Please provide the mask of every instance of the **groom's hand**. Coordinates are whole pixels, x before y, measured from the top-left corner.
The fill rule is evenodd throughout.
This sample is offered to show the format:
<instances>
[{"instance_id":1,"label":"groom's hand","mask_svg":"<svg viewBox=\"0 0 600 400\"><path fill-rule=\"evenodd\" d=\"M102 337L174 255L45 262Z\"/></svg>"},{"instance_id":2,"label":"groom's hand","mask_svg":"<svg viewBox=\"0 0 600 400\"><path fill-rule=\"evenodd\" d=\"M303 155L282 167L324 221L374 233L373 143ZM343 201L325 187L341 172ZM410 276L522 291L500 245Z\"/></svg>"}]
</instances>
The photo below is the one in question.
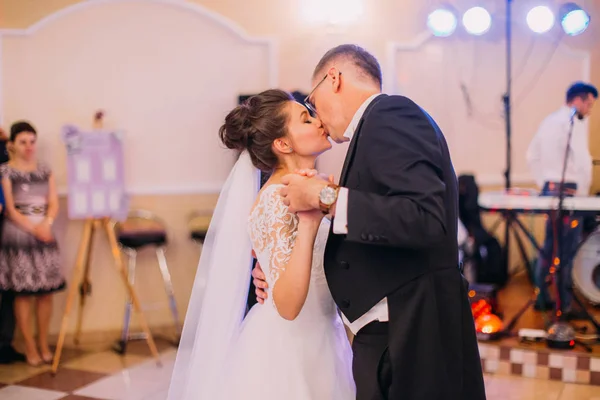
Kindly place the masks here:
<instances>
[{"instance_id":1,"label":"groom's hand","mask_svg":"<svg viewBox=\"0 0 600 400\"><path fill-rule=\"evenodd\" d=\"M290 212L311 211L309 210L319 209L319 196L321 191L329 182L318 174L311 177L306 176L302 176L298 174L290 174L282 177L282 183L287 186L281 189L280 193L283 198L284 203L288 206Z\"/></svg>"},{"instance_id":2,"label":"groom's hand","mask_svg":"<svg viewBox=\"0 0 600 400\"><path fill-rule=\"evenodd\" d=\"M266 290L268 287L265 276L261 268L259 263L257 262L255 267L252 271L253 283L256 288L255 292L256 294L258 303L263 304L268 297Z\"/></svg>"}]
</instances>

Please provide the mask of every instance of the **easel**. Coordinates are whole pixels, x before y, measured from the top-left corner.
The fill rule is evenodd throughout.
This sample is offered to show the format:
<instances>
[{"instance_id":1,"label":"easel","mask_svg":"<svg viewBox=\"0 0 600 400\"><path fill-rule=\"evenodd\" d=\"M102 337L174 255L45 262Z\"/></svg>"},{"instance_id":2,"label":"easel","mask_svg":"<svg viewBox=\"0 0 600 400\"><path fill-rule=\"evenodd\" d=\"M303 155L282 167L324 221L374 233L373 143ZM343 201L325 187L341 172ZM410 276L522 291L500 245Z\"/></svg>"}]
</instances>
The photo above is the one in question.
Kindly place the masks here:
<instances>
[{"instance_id":1,"label":"easel","mask_svg":"<svg viewBox=\"0 0 600 400\"><path fill-rule=\"evenodd\" d=\"M121 276L136 311L149 348L152 355L157 360L157 365L161 366L158 351L146 320L142 312L141 304L135 291L128 278L127 272L124 267L119 246L110 218L95 219L91 218L86 220L74 270L63 317L56 350L52 367L52 373L56 374L62 351L70 315L76 294L79 288L80 298L80 304L74 342L78 345L81 331L83 312L87 295L91 294L91 286L89 275L93 240L96 230L101 229L105 231L117 269ZM97 112L94 119L94 129L102 129L103 112Z\"/></svg>"}]
</instances>

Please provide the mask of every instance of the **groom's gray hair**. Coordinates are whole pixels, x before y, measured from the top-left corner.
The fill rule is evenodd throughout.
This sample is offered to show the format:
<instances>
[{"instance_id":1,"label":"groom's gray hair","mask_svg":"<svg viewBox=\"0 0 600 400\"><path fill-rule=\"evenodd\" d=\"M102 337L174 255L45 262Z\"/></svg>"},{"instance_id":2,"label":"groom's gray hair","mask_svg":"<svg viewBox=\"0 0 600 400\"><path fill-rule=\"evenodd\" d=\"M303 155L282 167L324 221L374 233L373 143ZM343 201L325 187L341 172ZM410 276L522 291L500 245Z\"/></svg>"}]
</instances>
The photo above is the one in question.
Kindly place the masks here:
<instances>
[{"instance_id":1,"label":"groom's gray hair","mask_svg":"<svg viewBox=\"0 0 600 400\"><path fill-rule=\"evenodd\" d=\"M382 72L378 61L373 55L363 48L354 44L343 44L329 50L321 59L315 68L313 75L313 79L318 78L324 73L325 68L335 61L345 60L349 61L364 75L378 85L381 91L382 85Z\"/></svg>"}]
</instances>

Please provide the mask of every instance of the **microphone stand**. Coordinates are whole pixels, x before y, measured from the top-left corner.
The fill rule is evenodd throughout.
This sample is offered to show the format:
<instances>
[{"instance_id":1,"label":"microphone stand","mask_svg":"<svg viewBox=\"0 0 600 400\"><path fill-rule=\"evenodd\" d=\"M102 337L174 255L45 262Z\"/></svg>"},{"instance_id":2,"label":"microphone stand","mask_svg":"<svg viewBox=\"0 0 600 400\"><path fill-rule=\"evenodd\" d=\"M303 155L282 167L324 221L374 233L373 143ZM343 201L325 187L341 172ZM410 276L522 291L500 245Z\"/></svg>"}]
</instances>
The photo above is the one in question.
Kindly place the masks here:
<instances>
[{"instance_id":1,"label":"microphone stand","mask_svg":"<svg viewBox=\"0 0 600 400\"><path fill-rule=\"evenodd\" d=\"M567 168L570 146L574 124L575 113L574 112L570 119L569 129L566 143L561 176L558 193L558 206L556 212L555 222L554 220L557 247L553 252L557 256L552 258L552 263L555 267L550 269L551 276L556 275L557 283L557 287L560 288L562 281L560 277L560 273L556 274L556 270L561 271L562 263L564 252L563 234L564 230L564 221L563 208L565 193L566 167ZM555 313L558 317L561 300L560 297L560 289L557 289L557 301L555 304Z\"/></svg>"},{"instance_id":2,"label":"microphone stand","mask_svg":"<svg viewBox=\"0 0 600 400\"><path fill-rule=\"evenodd\" d=\"M553 252L559 256L553 258L552 262L554 268L550 267L550 276L557 275L557 300L555 306L555 316L561 316L560 307L560 288L563 283L561 277L560 270L564 267L563 262L565 252L563 239L564 225L563 217L564 212L563 207L565 195L565 184L567 164L574 124L574 120L576 113L573 113L570 120L570 125L567 140L560 184L558 194L558 206L556 212L555 227L557 248ZM565 289L571 294L572 298L579 306L586 316L586 319L594 325L596 332L600 334L600 325L588 311L582 302L574 293L572 285ZM596 340L600 340L599 336Z\"/></svg>"},{"instance_id":3,"label":"microphone stand","mask_svg":"<svg viewBox=\"0 0 600 400\"><path fill-rule=\"evenodd\" d=\"M505 17L505 40L506 44L505 48L506 64L506 92L502 98L503 101L506 133L506 168L504 172L505 184L505 190L508 194L511 188L512 142L511 105L512 89L512 7L514 0L506 0ZM541 249L536 240L519 219L517 213L513 210L506 210L501 213L501 216L491 228L490 231L495 232L500 223L504 221L504 243L502 249L502 260L505 270L508 271L510 251L510 233L512 232L517 244L523 262L531 276L533 276L532 265L519 232L523 233L530 241L537 251ZM510 335L510 331L515 327L518 321L525 311L535 303L535 299L530 299L515 315L507 324L500 335ZM532 282L536 281L531 277Z\"/></svg>"},{"instance_id":4,"label":"microphone stand","mask_svg":"<svg viewBox=\"0 0 600 400\"><path fill-rule=\"evenodd\" d=\"M512 67L513 52L512 49L513 37L512 30L513 26L512 11L514 0L506 0L505 15L505 46L506 78L506 91L502 98L505 123L506 155L506 168L503 174L505 182L504 188L507 193L511 190L512 186L511 178L512 162ZM517 213L513 210L506 210L499 213L501 216L489 230L494 234L502 222L504 222L502 257L503 266L508 272L509 264L511 243L510 234L512 233L515 240L523 263L531 276L533 266L522 238L522 234L526 236L539 253L540 247L536 240L520 220Z\"/></svg>"}]
</instances>

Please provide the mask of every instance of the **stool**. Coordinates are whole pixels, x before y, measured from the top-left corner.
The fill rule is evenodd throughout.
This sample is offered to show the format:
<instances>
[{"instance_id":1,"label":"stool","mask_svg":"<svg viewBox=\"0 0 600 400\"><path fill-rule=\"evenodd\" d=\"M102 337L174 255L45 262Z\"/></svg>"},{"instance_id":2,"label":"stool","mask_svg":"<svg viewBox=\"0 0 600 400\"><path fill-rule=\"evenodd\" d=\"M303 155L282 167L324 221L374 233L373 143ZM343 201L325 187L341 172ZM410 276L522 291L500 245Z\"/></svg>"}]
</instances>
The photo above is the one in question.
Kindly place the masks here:
<instances>
[{"instance_id":1,"label":"stool","mask_svg":"<svg viewBox=\"0 0 600 400\"><path fill-rule=\"evenodd\" d=\"M145 247L155 247L159 268L163 279L165 290L169 300L169 304L174 320L178 342L181 335L181 328L170 273L167 264L164 250L167 243L167 237L165 225L161 220L149 211L136 210L129 213L127 219L123 222L115 224L114 228L117 239L122 250L128 257L128 279L133 286L135 278L137 253ZM130 335L129 330L132 307L132 299L128 298L125 309L124 323L120 340L114 349L119 353L124 355L128 340L145 339L145 334Z\"/></svg>"},{"instance_id":2,"label":"stool","mask_svg":"<svg viewBox=\"0 0 600 400\"><path fill-rule=\"evenodd\" d=\"M198 243L203 243L207 233L211 220L212 214L209 212L193 212L188 219L188 227L190 234L191 239Z\"/></svg>"}]
</instances>

